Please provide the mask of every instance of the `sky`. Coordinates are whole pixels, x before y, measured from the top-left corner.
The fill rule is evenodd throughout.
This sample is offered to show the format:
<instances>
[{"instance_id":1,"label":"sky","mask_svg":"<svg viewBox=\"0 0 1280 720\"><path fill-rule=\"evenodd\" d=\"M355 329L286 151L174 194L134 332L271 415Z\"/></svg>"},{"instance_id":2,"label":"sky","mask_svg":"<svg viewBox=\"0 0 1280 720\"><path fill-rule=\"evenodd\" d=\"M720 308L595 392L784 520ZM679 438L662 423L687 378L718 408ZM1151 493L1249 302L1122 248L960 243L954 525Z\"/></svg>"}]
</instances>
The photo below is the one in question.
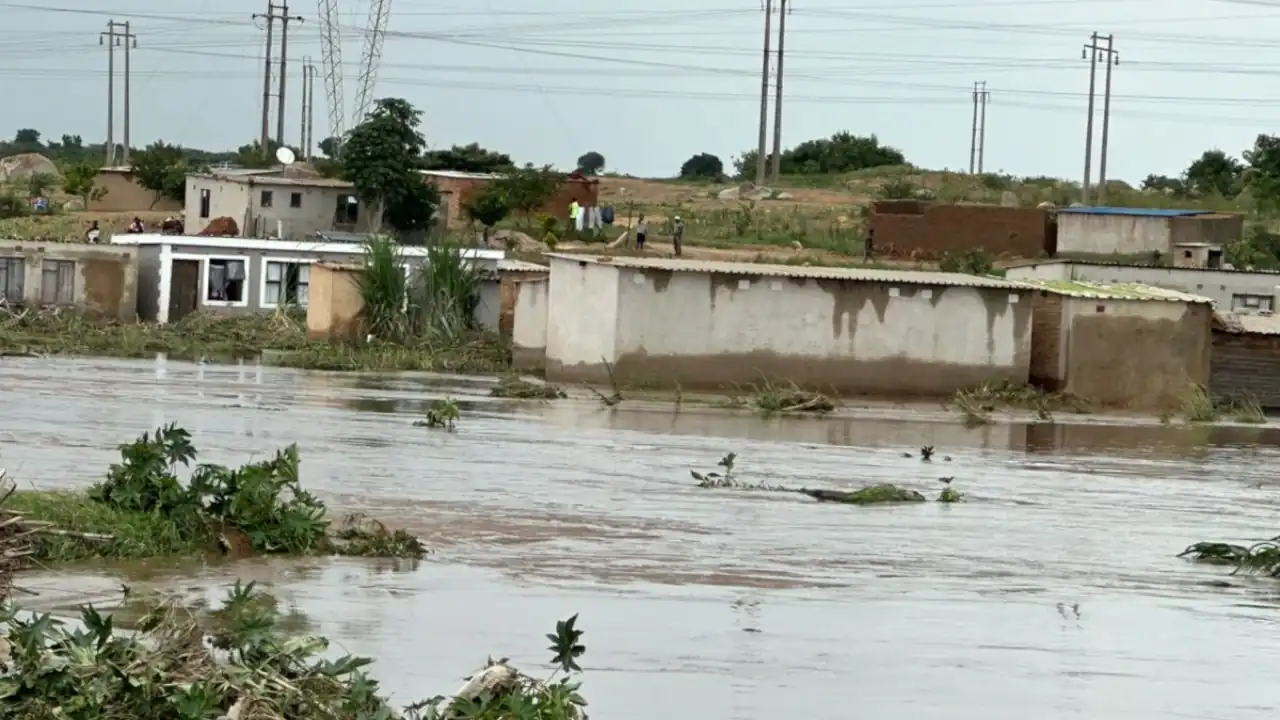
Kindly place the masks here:
<instances>
[{"instance_id":1,"label":"sky","mask_svg":"<svg viewBox=\"0 0 1280 720\"><path fill-rule=\"evenodd\" d=\"M1023 176L1083 177L1090 64L1081 54L1092 33L1112 34L1120 62L1113 69L1108 177L1137 183L1149 173L1179 175L1198 154L1215 147L1237 155L1260 133L1280 133L1280 0L789 0L783 80L783 146L844 131L874 136L903 151L911 163L932 169L968 169L974 82L985 82L988 92L985 170ZM765 0L394 0L374 97L404 97L423 112L423 133L431 148L475 142L523 161L569 168L584 151L602 152L611 171L650 177L672 176L693 153L713 152L726 162L757 143ZM0 2L0 135L32 126L53 139L67 132L95 142L106 138L107 50L98 40L108 21L128 22L138 41L132 63L132 139L135 147L157 140L210 149L234 148L259 136L265 31L251 16L268 10L265 0L49 0L50 6ZM301 132L303 59L322 66L317 3L303 0L289 8L304 21L289 27L286 142L298 144ZM369 0L339 0L345 118L350 128ZM323 66L316 80L315 138L330 134ZM1098 66L1094 152L1100 148L1104 67ZM117 53L117 93L122 88L122 57Z\"/></svg>"}]
</instances>

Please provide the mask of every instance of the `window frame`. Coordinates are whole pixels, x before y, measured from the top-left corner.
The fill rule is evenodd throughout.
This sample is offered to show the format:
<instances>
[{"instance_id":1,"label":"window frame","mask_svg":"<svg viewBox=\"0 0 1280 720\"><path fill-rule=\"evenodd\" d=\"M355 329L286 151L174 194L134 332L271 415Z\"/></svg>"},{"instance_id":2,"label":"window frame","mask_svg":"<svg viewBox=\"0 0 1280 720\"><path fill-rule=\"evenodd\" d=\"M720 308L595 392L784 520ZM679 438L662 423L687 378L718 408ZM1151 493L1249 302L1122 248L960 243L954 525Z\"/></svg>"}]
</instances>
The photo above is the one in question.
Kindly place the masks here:
<instances>
[{"instance_id":1,"label":"window frame","mask_svg":"<svg viewBox=\"0 0 1280 720\"><path fill-rule=\"evenodd\" d=\"M268 209L273 208L274 202L274 191L270 189L261 189L259 197L259 207Z\"/></svg>"},{"instance_id":2,"label":"window frame","mask_svg":"<svg viewBox=\"0 0 1280 720\"><path fill-rule=\"evenodd\" d=\"M267 298L268 274L267 266L271 263L302 265L308 266L308 280L306 284L308 289L308 304L299 303L298 307L304 308L308 307L309 301L310 277L311 267L318 261L312 258L268 256L261 258L261 269L259 285L259 306L263 309L278 309L282 303L268 303ZM283 294L283 279L282 281L282 296Z\"/></svg>"},{"instance_id":3,"label":"window frame","mask_svg":"<svg viewBox=\"0 0 1280 720\"><path fill-rule=\"evenodd\" d=\"M0 268L0 278L3 278L3 285L0 294L0 302L11 304L21 304L26 302L26 257L6 255L0 257L4 264ZM20 279L17 298L9 296L8 276L10 263L16 263L19 269L17 275Z\"/></svg>"},{"instance_id":4,"label":"window frame","mask_svg":"<svg viewBox=\"0 0 1280 720\"><path fill-rule=\"evenodd\" d=\"M59 307L74 306L76 302L76 276L78 269L78 261L55 258L43 258L41 262L41 295L39 303L42 307ZM59 293L58 281L62 276L62 270L64 266L70 266L70 288L64 293ZM47 275L52 270L54 277L54 286L53 293L55 297L52 301L45 300ZM59 296L64 294L68 296L65 302L59 300Z\"/></svg>"},{"instance_id":5,"label":"window frame","mask_svg":"<svg viewBox=\"0 0 1280 720\"><path fill-rule=\"evenodd\" d=\"M198 307L213 307L248 308L253 269L252 257L245 255L225 255L221 254L213 255L175 253L170 256L170 260L192 260L200 262L200 279L199 284ZM209 272L212 260L235 261L245 262L246 274L244 285L243 300L239 302L216 300L208 300L208 286Z\"/></svg>"},{"instance_id":6,"label":"window frame","mask_svg":"<svg viewBox=\"0 0 1280 720\"><path fill-rule=\"evenodd\" d=\"M335 225L345 225L358 226L360 221L360 215L362 211L361 204L358 197L355 193L341 193L336 198L334 208L335 212L333 217ZM346 220L339 220L339 207L350 207L352 204L356 207L355 215L354 219ZM354 198L357 202L351 203L347 202L347 198ZM347 218L347 213L343 212L343 217Z\"/></svg>"},{"instance_id":7,"label":"window frame","mask_svg":"<svg viewBox=\"0 0 1280 720\"><path fill-rule=\"evenodd\" d=\"M1233 292L1231 296L1231 312L1237 312L1241 311L1264 312L1271 313L1275 312L1275 296L1258 293L1241 293ZM1250 305L1248 302L1249 298L1257 301L1257 305Z\"/></svg>"},{"instance_id":8,"label":"window frame","mask_svg":"<svg viewBox=\"0 0 1280 720\"><path fill-rule=\"evenodd\" d=\"M303 192L291 192L290 195L289 207L292 209L298 209L303 207Z\"/></svg>"},{"instance_id":9,"label":"window frame","mask_svg":"<svg viewBox=\"0 0 1280 720\"><path fill-rule=\"evenodd\" d=\"M211 197L212 193L210 188L199 188L199 216L202 220L210 218L212 201Z\"/></svg>"}]
</instances>

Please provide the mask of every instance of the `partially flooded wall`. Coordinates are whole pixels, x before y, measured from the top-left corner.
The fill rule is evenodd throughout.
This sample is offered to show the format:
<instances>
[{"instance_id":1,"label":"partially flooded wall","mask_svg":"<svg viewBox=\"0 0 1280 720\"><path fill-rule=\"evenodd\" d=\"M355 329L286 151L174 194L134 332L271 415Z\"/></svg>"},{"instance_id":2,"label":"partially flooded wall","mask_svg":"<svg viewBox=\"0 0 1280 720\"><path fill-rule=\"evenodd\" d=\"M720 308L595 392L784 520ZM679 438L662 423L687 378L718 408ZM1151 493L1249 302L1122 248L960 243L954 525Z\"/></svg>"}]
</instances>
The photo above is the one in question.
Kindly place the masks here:
<instances>
[{"instance_id":1,"label":"partially flooded wall","mask_svg":"<svg viewBox=\"0 0 1280 720\"><path fill-rule=\"evenodd\" d=\"M1105 407L1145 410L1174 409L1184 400L1191 383L1205 384L1209 382L1211 342L1211 309L1209 305L1176 302L1064 298L1063 321L1068 327L1066 390Z\"/></svg>"},{"instance_id":2,"label":"partially flooded wall","mask_svg":"<svg viewBox=\"0 0 1280 720\"><path fill-rule=\"evenodd\" d=\"M1213 332L1212 368L1210 390L1216 396L1234 400L1253 400L1268 410L1280 409L1280 336L1276 335L1219 332Z\"/></svg>"},{"instance_id":3,"label":"partially flooded wall","mask_svg":"<svg viewBox=\"0 0 1280 720\"><path fill-rule=\"evenodd\" d=\"M513 347L513 364L519 370L539 370L544 368L548 334L549 277L545 275L513 281L515 298L513 313L512 343Z\"/></svg>"},{"instance_id":4,"label":"partially flooded wall","mask_svg":"<svg viewBox=\"0 0 1280 720\"><path fill-rule=\"evenodd\" d=\"M53 305L74 305L88 312L130 323L137 318L137 294L138 272L137 249L133 247L58 243L30 243L18 241L0 241L0 256L22 262L22 303L32 306ZM72 264L70 272L63 270L68 262Z\"/></svg>"},{"instance_id":5,"label":"partially flooded wall","mask_svg":"<svg viewBox=\"0 0 1280 720\"><path fill-rule=\"evenodd\" d=\"M1020 290L906 285L780 277L743 276L721 273L653 271L587 265L581 272L615 272L617 293L616 340L567 356L554 341L567 314L578 314L608 333L606 310L585 301L572 306L558 302L561 265L553 268L547 375L600 382L609 379L601 359L611 359L618 379L656 386L716 389L771 380L790 381L840 392L898 396L939 396L988 381L1027 382L1030 353L1030 293Z\"/></svg>"}]
</instances>

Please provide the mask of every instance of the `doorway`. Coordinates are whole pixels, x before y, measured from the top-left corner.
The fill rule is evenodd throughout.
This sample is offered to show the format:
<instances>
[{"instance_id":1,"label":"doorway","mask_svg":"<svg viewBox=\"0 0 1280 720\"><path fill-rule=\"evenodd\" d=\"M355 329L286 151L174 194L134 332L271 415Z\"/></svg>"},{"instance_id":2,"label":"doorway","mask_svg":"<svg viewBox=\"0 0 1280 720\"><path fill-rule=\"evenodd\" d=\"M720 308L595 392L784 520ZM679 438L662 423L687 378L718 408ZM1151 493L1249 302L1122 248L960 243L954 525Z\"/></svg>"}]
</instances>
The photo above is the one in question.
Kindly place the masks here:
<instances>
[{"instance_id":1,"label":"doorway","mask_svg":"<svg viewBox=\"0 0 1280 720\"><path fill-rule=\"evenodd\" d=\"M198 304L200 281L200 260L172 260L170 296L168 314L168 322L176 322L185 316L197 310Z\"/></svg>"}]
</instances>

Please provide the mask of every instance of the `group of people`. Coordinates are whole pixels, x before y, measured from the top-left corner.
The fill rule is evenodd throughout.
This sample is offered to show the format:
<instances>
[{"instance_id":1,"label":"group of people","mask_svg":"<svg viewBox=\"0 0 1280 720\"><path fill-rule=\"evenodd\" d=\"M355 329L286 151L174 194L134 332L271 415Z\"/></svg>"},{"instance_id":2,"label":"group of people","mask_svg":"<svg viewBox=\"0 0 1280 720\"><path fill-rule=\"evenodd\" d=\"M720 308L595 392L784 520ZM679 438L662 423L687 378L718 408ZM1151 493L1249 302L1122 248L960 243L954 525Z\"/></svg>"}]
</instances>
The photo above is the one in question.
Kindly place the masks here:
<instances>
[{"instance_id":1,"label":"group of people","mask_svg":"<svg viewBox=\"0 0 1280 720\"><path fill-rule=\"evenodd\" d=\"M168 235L181 235L185 233L183 219L172 217L166 218L161 225L161 233ZM85 241L92 244L101 242L102 235L99 221L94 220L86 231L85 236ZM146 225L140 218L135 216L127 227L125 233L130 234L142 234L147 232Z\"/></svg>"},{"instance_id":2,"label":"group of people","mask_svg":"<svg viewBox=\"0 0 1280 720\"><path fill-rule=\"evenodd\" d=\"M671 235L674 253L677 257L682 256L682 243L685 224L680 216L676 215L672 219ZM636 249L643 252L649 233L649 226L645 216L640 214L635 230Z\"/></svg>"}]
</instances>

